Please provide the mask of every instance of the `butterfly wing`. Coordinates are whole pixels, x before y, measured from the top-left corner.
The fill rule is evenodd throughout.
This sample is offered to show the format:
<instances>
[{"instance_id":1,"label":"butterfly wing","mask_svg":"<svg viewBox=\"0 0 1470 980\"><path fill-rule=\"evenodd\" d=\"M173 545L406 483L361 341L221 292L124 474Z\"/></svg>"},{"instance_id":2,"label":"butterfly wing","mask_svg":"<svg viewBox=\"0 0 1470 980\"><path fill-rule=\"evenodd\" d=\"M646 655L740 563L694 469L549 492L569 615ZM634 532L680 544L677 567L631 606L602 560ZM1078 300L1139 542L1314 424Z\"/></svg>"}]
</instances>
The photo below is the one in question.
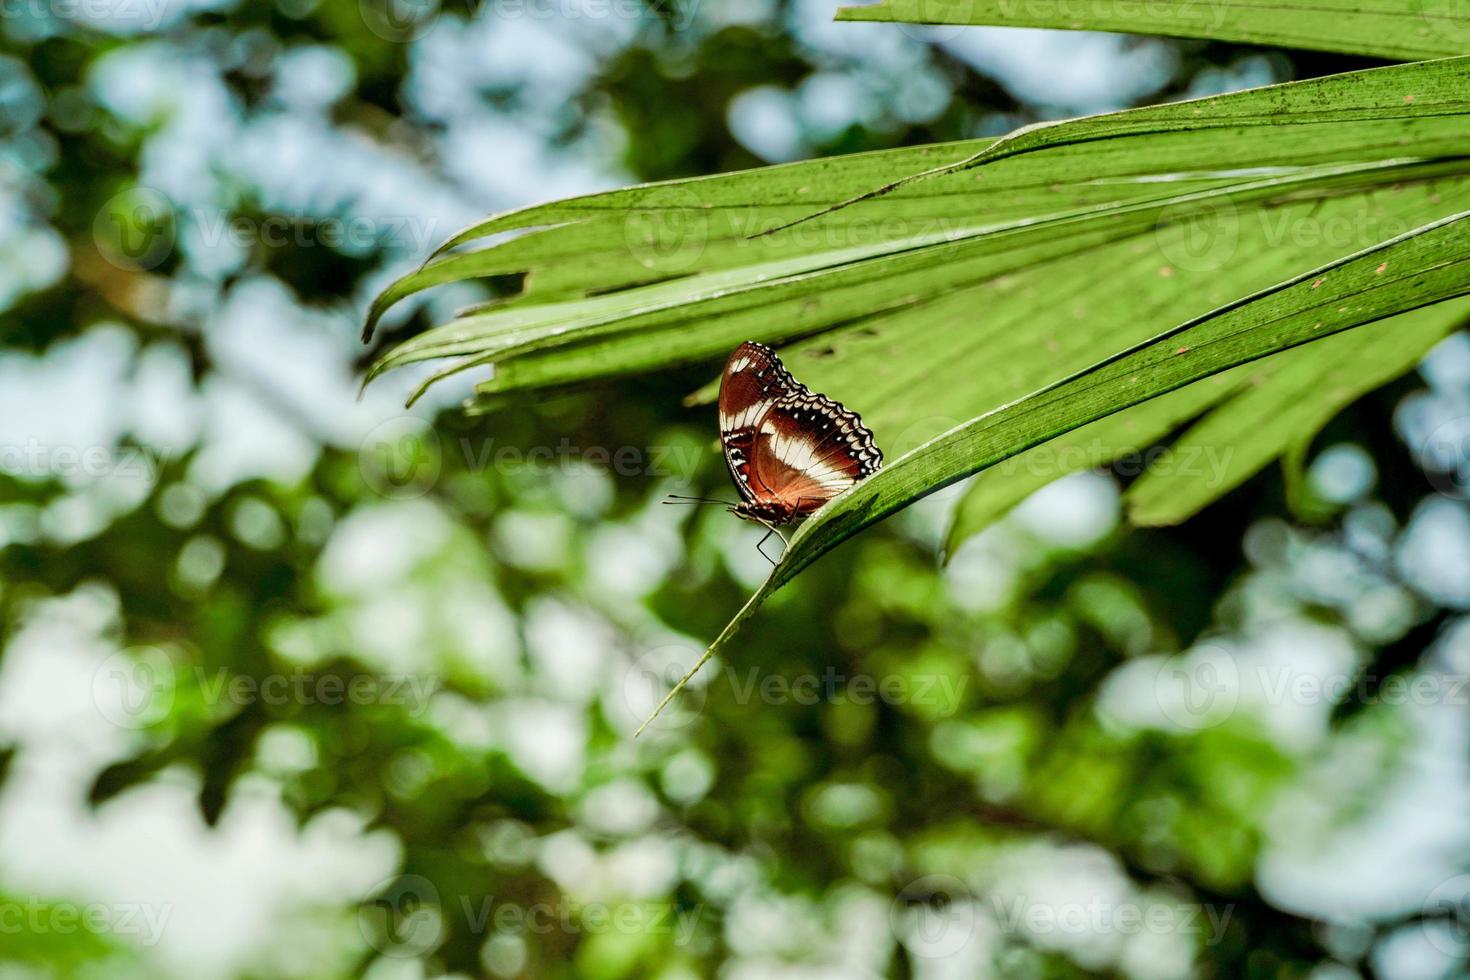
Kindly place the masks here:
<instances>
[{"instance_id":1,"label":"butterfly wing","mask_svg":"<svg viewBox=\"0 0 1470 980\"><path fill-rule=\"evenodd\" d=\"M824 395L813 393L803 387L779 401L764 416L757 431L752 480L783 505L793 518L807 515L877 470L883 459L870 430L863 425L859 416Z\"/></svg>"},{"instance_id":2,"label":"butterfly wing","mask_svg":"<svg viewBox=\"0 0 1470 980\"><path fill-rule=\"evenodd\" d=\"M770 347L749 341L739 345L727 363L720 387L719 414L724 454L733 479L744 501L759 515L785 523L817 510L826 502L878 469L883 456L859 416L826 396L814 393L794 379Z\"/></svg>"},{"instance_id":3,"label":"butterfly wing","mask_svg":"<svg viewBox=\"0 0 1470 980\"><path fill-rule=\"evenodd\" d=\"M719 423L723 452L733 480L743 500L749 503L759 503L770 499L770 488L758 481L753 466L758 432L765 417L775 405L801 387L786 370L773 350L764 345L748 341L739 346L731 355L722 374L718 404Z\"/></svg>"}]
</instances>

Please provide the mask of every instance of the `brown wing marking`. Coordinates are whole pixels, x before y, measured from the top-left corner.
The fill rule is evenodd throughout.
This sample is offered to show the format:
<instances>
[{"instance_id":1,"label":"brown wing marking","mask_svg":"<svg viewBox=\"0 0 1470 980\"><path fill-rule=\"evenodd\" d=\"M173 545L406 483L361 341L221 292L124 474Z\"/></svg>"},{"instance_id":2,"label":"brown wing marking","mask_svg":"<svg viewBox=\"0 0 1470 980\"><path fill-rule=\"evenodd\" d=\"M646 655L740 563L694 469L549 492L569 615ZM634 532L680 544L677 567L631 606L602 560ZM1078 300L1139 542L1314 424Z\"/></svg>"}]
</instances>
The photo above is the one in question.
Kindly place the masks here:
<instances>
[{"instance_id":1,"label":"brown wing marking","mask_svg":"<svg viewBox=\"0 0 1470 980\"><path fill-rule=\"evenodd\" d=\"M770 409L800 386L786 370L773 350L765 345L747 341L738 346L728 360L722 376L718 403L719 425L724 455L733 480L743 499L749 503L771 499L771 488L757 479L753 465L759 428Z\"/></svg>"}]
</instances>

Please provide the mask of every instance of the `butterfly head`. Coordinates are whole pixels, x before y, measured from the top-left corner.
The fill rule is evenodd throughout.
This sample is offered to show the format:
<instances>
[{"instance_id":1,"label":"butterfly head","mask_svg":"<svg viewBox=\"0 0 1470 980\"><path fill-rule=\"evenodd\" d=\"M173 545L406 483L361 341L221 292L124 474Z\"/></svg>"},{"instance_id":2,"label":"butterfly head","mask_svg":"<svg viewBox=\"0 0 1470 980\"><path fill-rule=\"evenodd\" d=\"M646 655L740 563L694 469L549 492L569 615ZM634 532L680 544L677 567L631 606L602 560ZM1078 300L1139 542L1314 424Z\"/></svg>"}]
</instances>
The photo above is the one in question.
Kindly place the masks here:
<instances>
[{"instance_id":1,"label":"butterfly head","mask_svg":"<svg viewBox=\"0 0 1470 980\"><path fill-rule=\"evenodd\" d=\"M781 500L756 500L754 501L743 501L728 508L729 512L742 519L766 525L779 525L791 523L797 518L793 510Z\"/></svg>"}]
</instances>

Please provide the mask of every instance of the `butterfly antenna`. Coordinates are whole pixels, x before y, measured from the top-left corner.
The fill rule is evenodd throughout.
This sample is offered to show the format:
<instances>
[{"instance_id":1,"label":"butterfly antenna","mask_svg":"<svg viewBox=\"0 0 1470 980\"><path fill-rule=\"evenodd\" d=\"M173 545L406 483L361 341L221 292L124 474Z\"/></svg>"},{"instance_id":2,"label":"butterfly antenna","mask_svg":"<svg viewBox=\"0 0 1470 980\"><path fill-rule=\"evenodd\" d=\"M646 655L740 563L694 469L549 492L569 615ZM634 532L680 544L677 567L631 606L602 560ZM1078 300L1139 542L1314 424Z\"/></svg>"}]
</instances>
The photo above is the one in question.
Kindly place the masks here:
<instances>
[{"instance_id":1,"label":"butterfly antenna","mask_svg":"<svg viewBox=\"0 0 1470 980\"><path fill-rule=\"evenodd\" d=\"M667 504L708 503L726 506L735 506L735 502L712 498L708 498L670 494L660 503Z\"/></svg>"}]
</instances>

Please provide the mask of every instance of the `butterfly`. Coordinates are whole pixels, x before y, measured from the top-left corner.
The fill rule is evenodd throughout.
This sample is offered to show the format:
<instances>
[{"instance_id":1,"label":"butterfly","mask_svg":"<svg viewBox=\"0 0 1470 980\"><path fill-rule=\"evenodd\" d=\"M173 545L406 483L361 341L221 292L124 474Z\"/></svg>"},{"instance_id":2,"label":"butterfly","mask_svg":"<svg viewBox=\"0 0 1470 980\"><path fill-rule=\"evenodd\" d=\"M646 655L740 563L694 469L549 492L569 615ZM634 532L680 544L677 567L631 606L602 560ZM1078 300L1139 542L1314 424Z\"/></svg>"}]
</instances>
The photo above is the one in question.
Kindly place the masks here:
<instances>
[{"instance_id":1,"label":"butterfly","mask_svg":"<svg viewBox=\"0 0 1470 980\"><path fill-rule=\"evenodd\" d=\"M742 501L730 509L738 516L764 524L770 529L797 522L880 468L884 456L857 414L795 380L771 347L747 340L730 355L722 375L717 406L723 454Z\"/></svg>"},{"instance_id":2,"label":"butterfly","mask_svg":"<svg viewBox=\"0 0 1470 980\"><path fill-rule=\"evenodd\" d=\"M797 382L771 347L747 340L730 355L721 378L718 402L719 425L724 457L742 500L728 508L738 516L760 523L779 536L778 526L799 521L879 469L884 456L858 415L839 403ZM711 646L635 731L635 737L654 720L715 652ZM722 502L705 498L675 496L665 502Z\"/></svg>"}]
</instances>

